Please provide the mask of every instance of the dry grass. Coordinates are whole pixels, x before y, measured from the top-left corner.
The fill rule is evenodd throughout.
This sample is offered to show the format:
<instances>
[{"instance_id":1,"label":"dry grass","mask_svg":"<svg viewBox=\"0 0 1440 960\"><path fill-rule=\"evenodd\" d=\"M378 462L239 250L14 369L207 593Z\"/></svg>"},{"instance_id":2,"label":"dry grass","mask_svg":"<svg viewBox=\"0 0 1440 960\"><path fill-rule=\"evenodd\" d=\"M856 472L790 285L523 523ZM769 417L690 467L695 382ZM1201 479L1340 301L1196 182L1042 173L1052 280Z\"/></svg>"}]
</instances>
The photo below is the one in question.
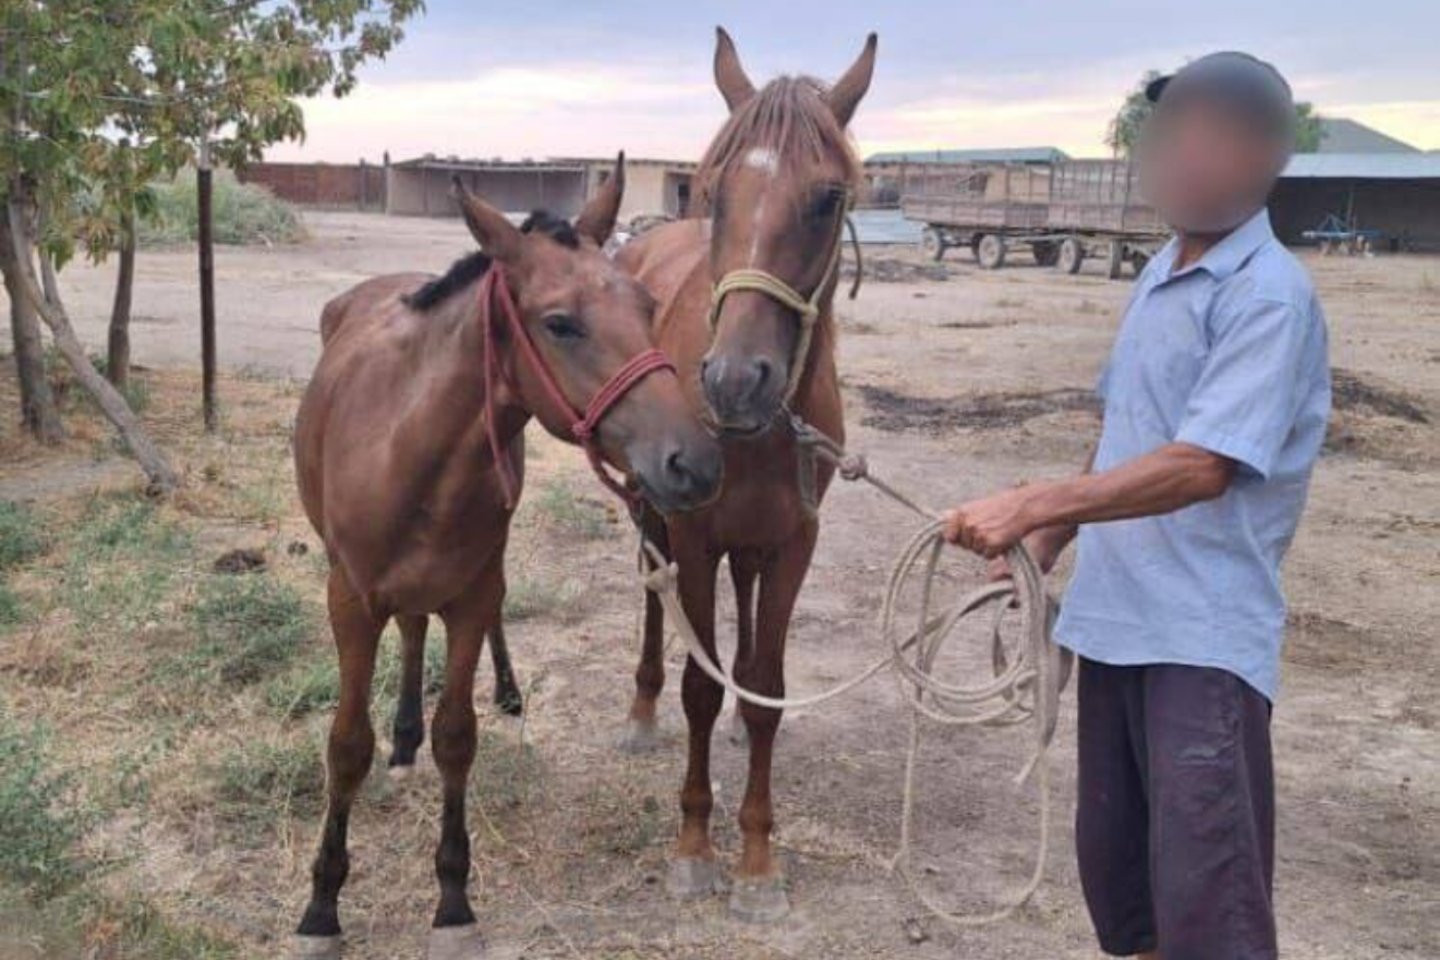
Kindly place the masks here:
<instances>
[{"instance_id":1,"label":"dry grass","mask_svg":"<svg viewBox=\"0 0 1440 960\"><path fill-rule=\"evenodd\" d=\"M49 825L42 806L7 820L27 824L28 848L13 848L70 890L64 907L41 906L45 876L0 874L0 908L10 929L32 931L41 956L73 956L71 944L104 944L94 957L213 958L269 956L303 904L308 862L323 807L323 741L339 682L323 615L324 557L294 495L289 436L299 385L250 375L222 378L223 426L213 437L198 430L197 378L189 374L146 371L146 424L186 478L183 490L165 503L145 500L135 467L116 453L107 425L85 403L67 403L67 440L44 449L11 432L0 432L0 488L33 502L0 504L0 646L0 701L17 717L47 717L43 768L13 768L0 785L0 809L20 795L49 796L36 785L54 783L86 816ZM643 857L657 866L659 838L671 829L653 786L635 792L621 773L559 785L558 773L584 763L564 741L538 751L532 731L570 720L567 709L551 718L547 672L522 677L528 713L521 725L488 714L488 675L476 685L483 725L472 785L471 814L478 874L495 877L539 919L556 893L569 888L566 857ZM577 459L553 457L542 440L531 459L532 484L512 534L507 617L533 630L579 623L594 583L585 563L553 566L553 544L578 542L585 552L624 555L629 548L610 504L581 490ZM423 778L403 784L372 774L357 808L357 856L384 863L379 887L356 882L346 889L346 914L382 943L423 922L430 905L439 813L429 756L422 751ZM393 626L383 639L372 700L382 768L398 683L398 636ZM239 547L264 553L265 571L225 576L211 571L216 558ZM426 651L427 696L436 695L443 680L444 630L436 617ZM33 755L30 727L16 727L16 750ZM593 956L658 956L621 945ZM572 827L558 831L547 820L584 810ZM0 408L14 393L8 372L0 375Z\"/></svg>"}]
</instances>

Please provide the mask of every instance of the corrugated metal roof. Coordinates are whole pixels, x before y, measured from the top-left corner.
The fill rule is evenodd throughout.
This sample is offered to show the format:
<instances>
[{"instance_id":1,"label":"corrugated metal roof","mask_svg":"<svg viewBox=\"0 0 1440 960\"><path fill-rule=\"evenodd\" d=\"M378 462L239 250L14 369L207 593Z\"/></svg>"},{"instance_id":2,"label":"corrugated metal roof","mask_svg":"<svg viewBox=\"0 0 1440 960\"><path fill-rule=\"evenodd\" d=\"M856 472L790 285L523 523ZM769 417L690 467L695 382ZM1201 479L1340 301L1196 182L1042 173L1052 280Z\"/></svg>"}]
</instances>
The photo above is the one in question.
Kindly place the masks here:
<instances>
[{"instance_id":1,"label":"corrugated metal roof","mask_svg":"<svg viewBox=\"0 0 1440 960\"><path fill-rule=\"evenodd\" d=\"M1054 163L1068 158L1067 154L1055 147L1032 147L985 149L952 149L889 151L872 154L866 159L866 163L1041 163Z\"/></svg>"},{"instance_id":2,"label":"corrugated metal roof","mask_svg":"<svg viewBox=\"0 0 1440 960\"><path fill-rule=\"evenodd\" d=\"M1295 154L1281 176L1286 179L1440 179L1440 155L1434 154L1377 153L1323 154Z\"/></svg>"},{"instance_id":3,"label":"corrugated metal roof","mask_svg":"<svg viewBox=\"0 0 1440 960\"><path fill-rule=\"evenodd\" d=\"M1337 118L1321 117L1320 121L1322 136L1317 152L1324 154L1347 153L1420 153L1420 149L1349 118Z\"/></svg>"},{"instance_id":4,"label":"corrugated metal roof","mask_svg":"<svg viewBox=\"0 0 1440 960\"><path fill-rule=\"evenodd\" d=\"M585 168L576 161L529 160L511 161L495 159L426 156L395 162L390 166L401 168L457 171L550 172L584 172Z\"/></svg>"}]
</instances>

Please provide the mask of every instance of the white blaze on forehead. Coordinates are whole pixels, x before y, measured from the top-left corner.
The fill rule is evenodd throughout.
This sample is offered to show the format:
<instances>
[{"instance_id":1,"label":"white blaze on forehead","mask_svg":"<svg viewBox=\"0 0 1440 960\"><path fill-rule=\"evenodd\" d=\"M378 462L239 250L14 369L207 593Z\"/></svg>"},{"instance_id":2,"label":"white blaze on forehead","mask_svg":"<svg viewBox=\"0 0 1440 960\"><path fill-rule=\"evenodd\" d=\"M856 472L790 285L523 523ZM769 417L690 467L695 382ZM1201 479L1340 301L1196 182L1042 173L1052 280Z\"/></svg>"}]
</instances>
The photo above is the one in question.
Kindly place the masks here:
<instances>
[{"instance_id":1,"label":"white blaze on forehead","mask_svg":"<svg viewBox=\"0 0 1440 960\"><path fill-rule=\"evenodd\" d=\"M744 162L746 166L759 170L773 176L778 172L779 160L777 152L771 148L761 147L754 147L745 155Z\"/></svg>"}]
</instances>

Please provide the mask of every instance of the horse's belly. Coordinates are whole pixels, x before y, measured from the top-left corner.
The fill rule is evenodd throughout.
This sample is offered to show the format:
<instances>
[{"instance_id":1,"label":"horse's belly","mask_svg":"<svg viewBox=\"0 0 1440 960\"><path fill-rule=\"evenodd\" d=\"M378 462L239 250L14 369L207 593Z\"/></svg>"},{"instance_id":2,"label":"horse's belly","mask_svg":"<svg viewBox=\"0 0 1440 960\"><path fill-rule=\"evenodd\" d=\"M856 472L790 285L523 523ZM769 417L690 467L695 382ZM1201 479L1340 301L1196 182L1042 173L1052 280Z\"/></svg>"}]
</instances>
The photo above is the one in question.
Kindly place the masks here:
<instances>
[{"instance_id":1,"label":"horse's belly","mask_svg":"<svg viewBox=\"0 0 1440 960\"><path fill-rule=\"evenodd\" d=\"M370 592L384 609L415 615L439 612L472 588L486 570L502 558L496 555L503 549L504 539L492 537L446 547L428 546L398 551L375 580Z\"/></svg>"}]
</instances>

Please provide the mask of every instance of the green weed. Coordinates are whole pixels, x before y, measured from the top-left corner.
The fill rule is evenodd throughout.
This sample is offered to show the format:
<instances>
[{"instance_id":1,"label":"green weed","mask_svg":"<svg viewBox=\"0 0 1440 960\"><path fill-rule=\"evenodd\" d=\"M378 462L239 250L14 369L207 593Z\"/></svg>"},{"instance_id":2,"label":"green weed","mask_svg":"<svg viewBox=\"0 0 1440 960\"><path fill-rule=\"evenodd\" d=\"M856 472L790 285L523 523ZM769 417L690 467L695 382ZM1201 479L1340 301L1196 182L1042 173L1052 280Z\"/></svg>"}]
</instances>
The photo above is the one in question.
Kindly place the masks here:
<instances>
[{"instance_id":1,"label":"green weed","mask_svg":"<svg viewBox=\"0 0 1440 960\"><path fill-rule=\"evenodd\" d=\"M188 676L194 681L245 686L274 677L292 662L313 627L311 613L298 593L287 585L263 575L215 575L203 581L189 615L196 633L194 645L176 655L167 665L166 671Z\"/></svg>"},{"instance_id":2,"label":"green weed","mask_svg":"<svg viewBox=\"0 0 1440 960\"><path fill-rule=\"evenodd\" d=\"M30 509L24 505L9 501L0 501L0 572L25 563L42 553L45 545L38 522Z\"/></svg>"},{"instance_id":3,"label":"green weed","mask_svg":"<svg viewBox=\"0 0 1440 960\"><path fill-rule=\"evenodd\" d=\"M323 809L325 797L325 776L322 750L317 739L307 738L299 741L278 743L250 742L222 755L209 771L213 781L213 811L220 820L242 830L253 831L281 817L296 816L307 818L317 816Z\"/></svg>"},{"instance_id":4,"label":"green weed","mask_svg":"<svg viewBox=\"0 0 1440 960\"><path fill-rule=\"evenodd\" d=\"M221 172L213 176L212 209L214 241L219 244L289 243L304 239L305 232L301 219L293 206L277 198L263 187L251 184L241 184L232 174ZM194 171L184 171L169 183L155 183L149 187L155 202L155 217L140 219L139 239L142 245L174 244L192 241L198 236L198 204Z\"/></svg>"},{"instance_id":5,"label":"green weed","mask_svg":"<svg viewBox=\"0 0 1440 960\"><path fill-rule=\"evenodd\" d=\"M71 777L53 770L44 733L36 727L20 727L4 709L0 709L0 878L27 889L35 898L46 899L75 884L85 875L85 864L77 846L84 832L86 817L75 799Z\"/></svg>"},{"instance_id":6,"label":"green weed","mask_svg":"<svg viewBox=\"0 0 1440 960\"><path fill-rule=\"evenodd\" d=\"M87 626L102 624L132 629L154 619L190 552L190 535L176 523L162 517L157 507L133 495L95 497L85 510L68 545L61 597L80 622Z\"/></svg>"}]
</instances>

